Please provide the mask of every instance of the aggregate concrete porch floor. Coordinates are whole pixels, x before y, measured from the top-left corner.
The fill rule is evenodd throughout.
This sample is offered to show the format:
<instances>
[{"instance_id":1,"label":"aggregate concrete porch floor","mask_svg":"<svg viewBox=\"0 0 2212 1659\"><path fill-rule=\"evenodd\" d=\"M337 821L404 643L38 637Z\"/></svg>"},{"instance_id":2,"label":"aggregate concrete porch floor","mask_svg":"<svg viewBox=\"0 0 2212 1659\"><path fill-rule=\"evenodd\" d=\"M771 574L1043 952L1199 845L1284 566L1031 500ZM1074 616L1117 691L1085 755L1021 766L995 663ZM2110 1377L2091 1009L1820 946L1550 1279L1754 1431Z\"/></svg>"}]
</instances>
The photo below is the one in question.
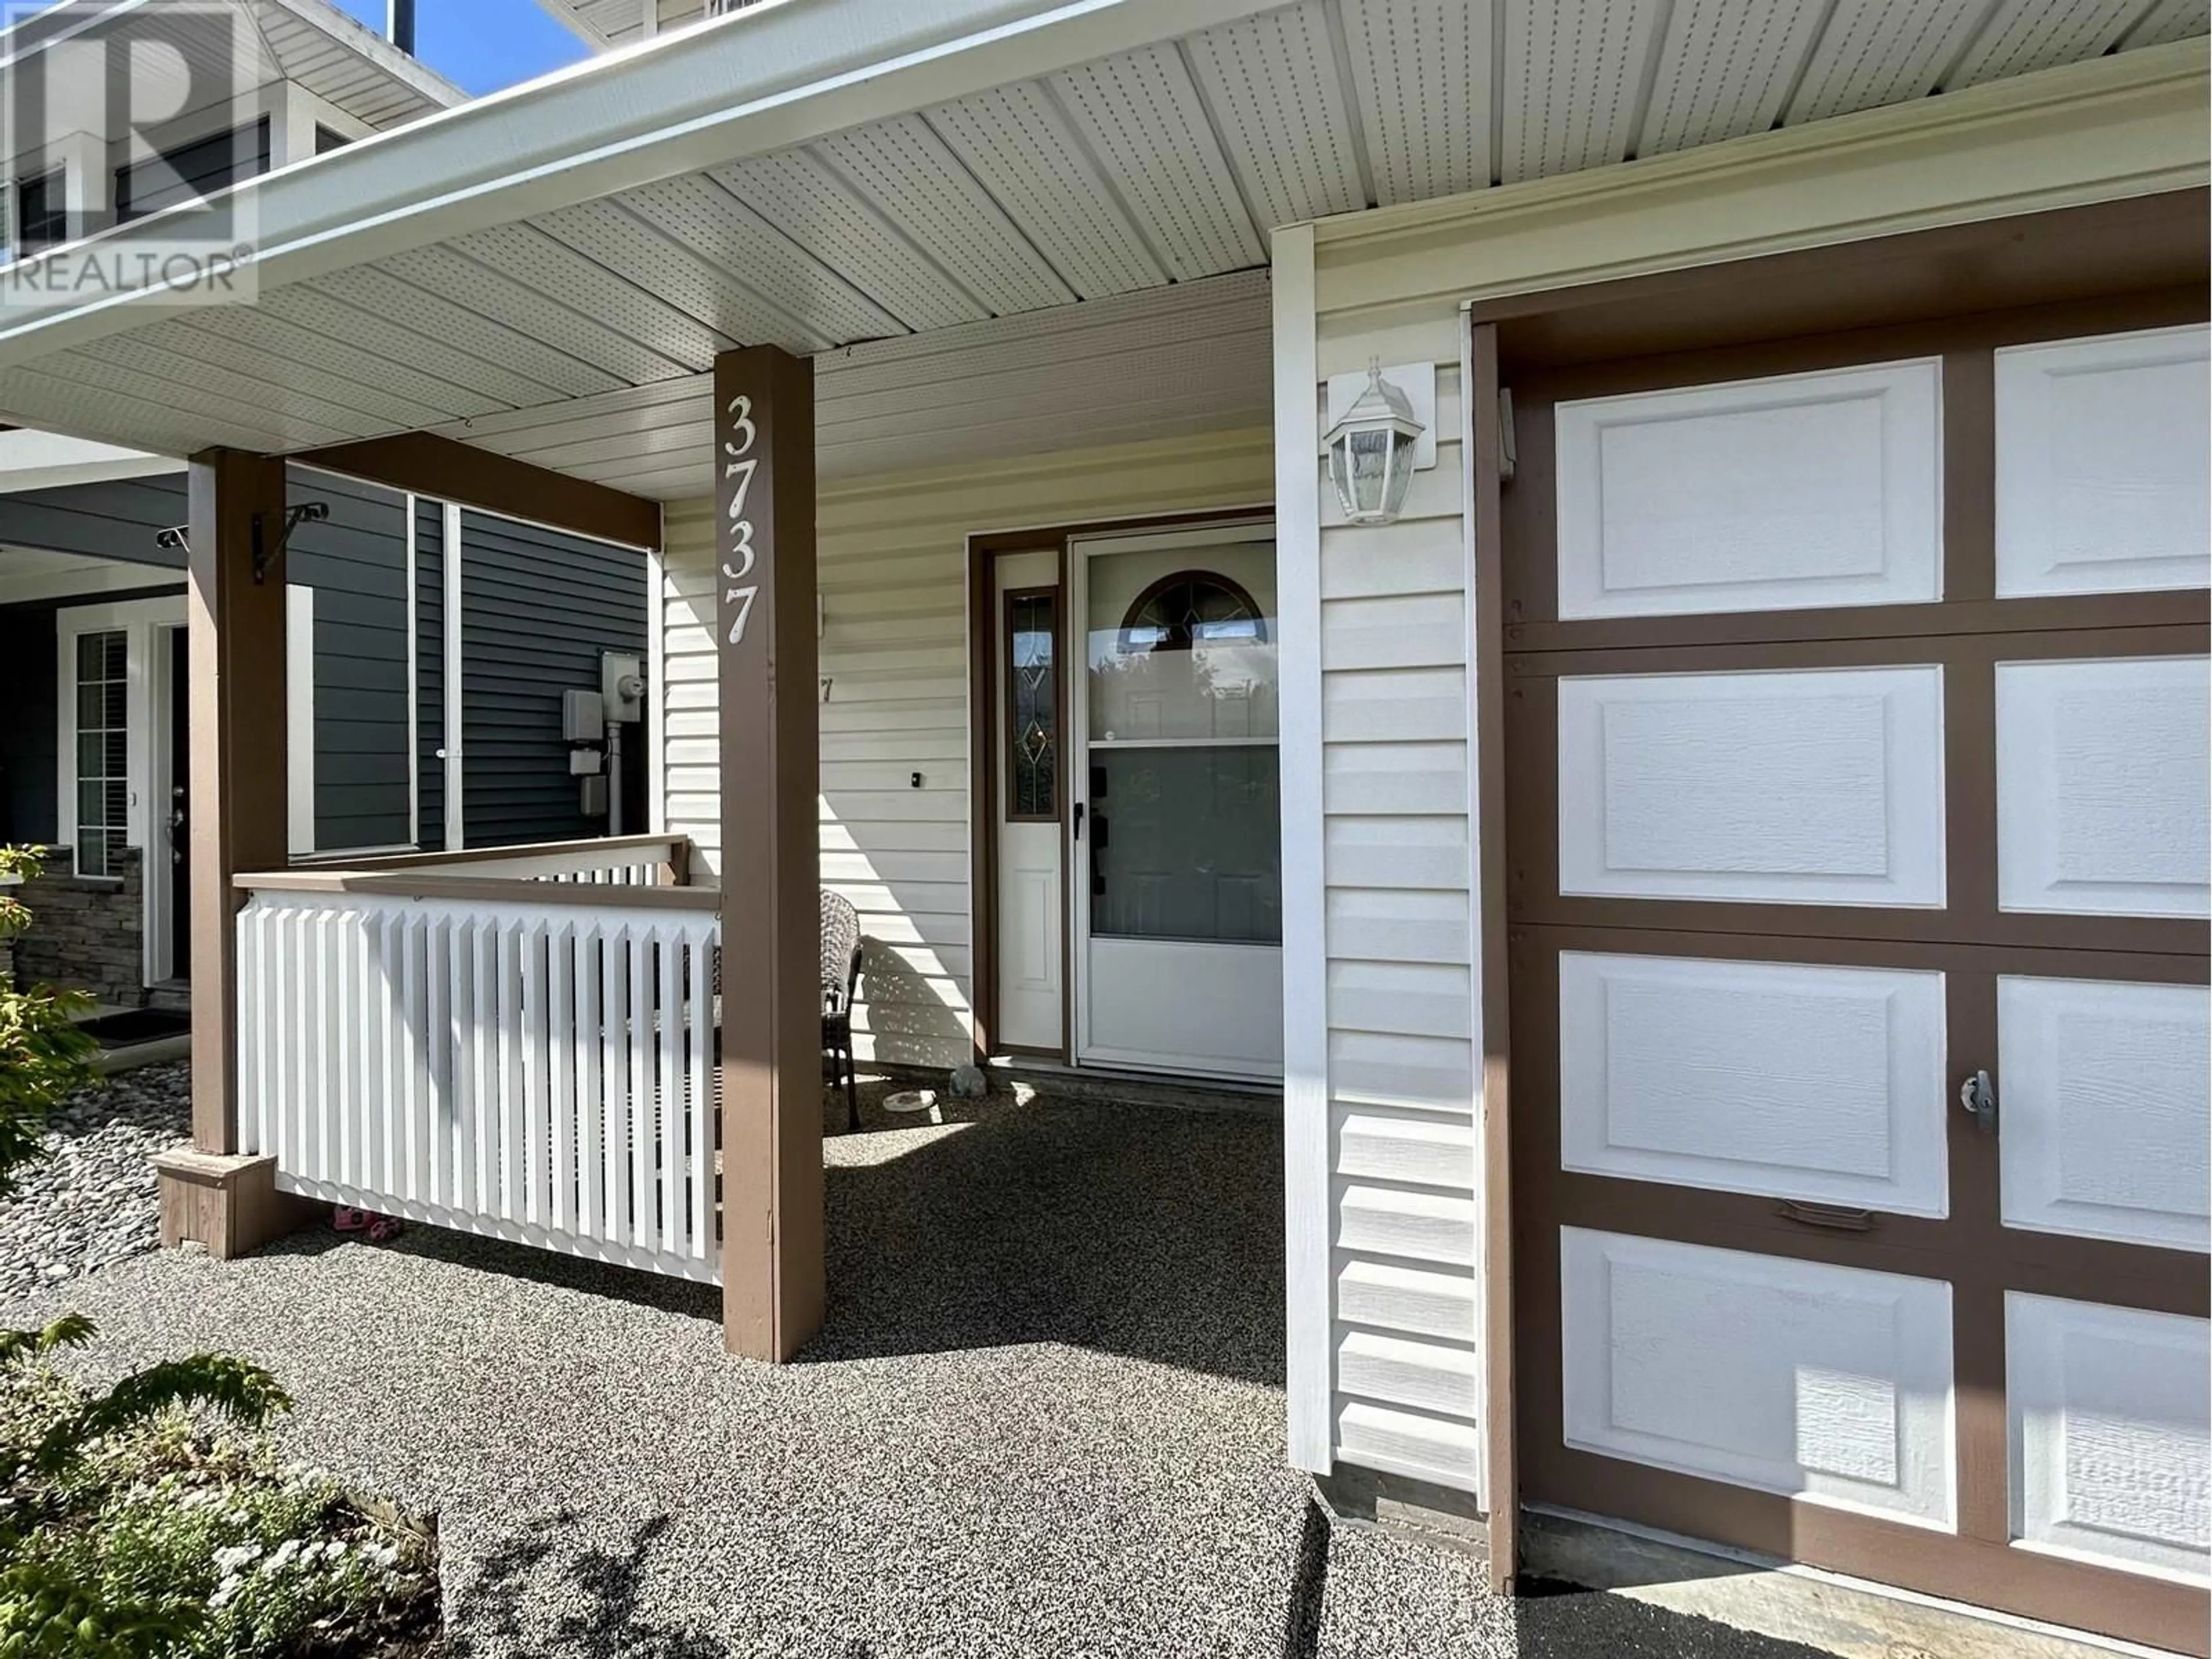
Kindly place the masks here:
<instances>
[{"instance_id":1,"label":"aggregate concrete porch floor","mask_svg":"<svg viewBox=\"0 0 2212 1659\"><path fill-rule=\"evenodd\" d=\"M726 1654L896 1659L909 1656L1263 1656L1269 1659L1653 1655L1792 1659L1812 1654L1630 1601L1580 1595L1504 1605L1480 1597L1468 1559L1322 1517L1283 1456L1279 1127L1268 1117L1061 1099L1000 1100L944 1124L885 1118L871 1093L865 1132L828 1141L830 1322L799 1364L769 1369L722 1356L713 1291L416 1228L389 1249L312 1231L239 1263L173 1253L137 1259L0 1311L2 1323L81 1309L100 1320L101 1370L216 1346L271 1365L300 1400L283 1432L300 1453L440 1517L453 1655L692 1659Z\"/></svg>"}]
</instances>

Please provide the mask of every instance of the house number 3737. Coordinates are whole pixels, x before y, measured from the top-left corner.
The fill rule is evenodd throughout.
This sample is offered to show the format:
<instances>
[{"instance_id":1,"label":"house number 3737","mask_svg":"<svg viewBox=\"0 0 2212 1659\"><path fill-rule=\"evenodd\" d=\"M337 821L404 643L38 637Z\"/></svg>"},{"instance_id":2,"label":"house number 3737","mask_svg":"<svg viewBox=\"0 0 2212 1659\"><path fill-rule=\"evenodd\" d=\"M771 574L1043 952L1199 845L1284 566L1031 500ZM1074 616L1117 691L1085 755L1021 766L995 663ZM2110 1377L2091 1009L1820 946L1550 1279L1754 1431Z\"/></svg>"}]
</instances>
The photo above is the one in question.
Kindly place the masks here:
<instances>
[{"instance_id":1,"label":"house number 3737","mask_svg":"<svg viewBox=\"0 0 2212 1659\"><path fill-rule=\"evenodd\" d=\"M731 485L725 516L727 553L720 571L727 584L723 595L724 605L734 607L726 641L732 647L743 641L759 585L751 580L757 556L752 544L752 525L746 514L750 488L758 461L751 453L757 436L749 397L733 397L724 410L728 423L722 444L724 479Z\"/></svg>"}]
</instances>

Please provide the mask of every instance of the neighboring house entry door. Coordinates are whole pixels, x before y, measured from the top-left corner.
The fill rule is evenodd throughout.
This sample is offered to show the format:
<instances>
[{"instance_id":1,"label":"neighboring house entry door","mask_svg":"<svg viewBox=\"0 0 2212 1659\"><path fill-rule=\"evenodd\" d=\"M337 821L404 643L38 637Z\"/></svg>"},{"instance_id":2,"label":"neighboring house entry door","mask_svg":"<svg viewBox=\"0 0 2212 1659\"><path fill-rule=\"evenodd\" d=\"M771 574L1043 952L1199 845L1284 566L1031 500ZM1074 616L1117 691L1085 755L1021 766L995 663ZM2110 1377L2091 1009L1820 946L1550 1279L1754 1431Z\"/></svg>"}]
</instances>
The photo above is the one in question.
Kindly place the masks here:
<instances>
[{"instance_id":1,"label":"neighboring house entry door","mask_svg":"<svg viewBox=\"0 0 2212 1659\"><path fill-rule=\"evenodd\" d=\"M1085 642L1070 668L1072 767L1070 854L1076 1060L1084 1062L1261 1079L1280 1075L1282 1054L1280 855L1274 545L1271 523L1243 524L1070 538L1068 633Z\"/></svg>"},{"instance_id":2,"label":"neighboring house entry door","mask_svg":"<svg viewBox=\"0 0 2212 1659\"><path fill-rule=\"evenodd\" d=\"M165 830L151 856L167 860L171 977L184 981L191 976L190 780L191 774L189 728L190 680L187 628L169 630L167 727L169 799L166 805Z\"/></svg>"},{"instance_id":3,"label":"neighboring house entry door","mask_svg":"<svg viewBox=\"0 0 2212 1659\"><path fill-rule=\"evenodd\" d=\"M1509 372L1519 467L1504 496L1518 1414L1524 1499L1616 1516L1977 1603L2203 1652L2212 1462L2208 1394L2207 584L2206 343L2201 291L1607 364Z\"/></svg>"}]
</instances>

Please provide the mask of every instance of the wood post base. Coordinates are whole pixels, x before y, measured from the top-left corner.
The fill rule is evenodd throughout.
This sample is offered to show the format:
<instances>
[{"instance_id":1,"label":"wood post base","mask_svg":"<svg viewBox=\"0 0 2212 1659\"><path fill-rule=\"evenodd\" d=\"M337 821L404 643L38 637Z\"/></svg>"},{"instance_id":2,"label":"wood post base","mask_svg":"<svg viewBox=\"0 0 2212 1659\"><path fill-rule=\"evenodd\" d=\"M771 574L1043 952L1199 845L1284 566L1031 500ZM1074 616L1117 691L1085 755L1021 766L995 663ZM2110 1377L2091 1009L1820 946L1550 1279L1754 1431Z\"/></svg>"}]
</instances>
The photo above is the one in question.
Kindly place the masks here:
<instances>
[{"instance_id":1,"label":"wood post base","mask_svg":"<svg viewBox=\"0 0 2212 1659\"><path fill-rule=\"evenodd\" d=\"M253 1252L307 1224L318 1207L312 1200L279 1192L275 1186L276 1160L270 1157L227 1156L181 1148L155 1156L159 1181L161 1243L171 1249L187 1243L201 1243L216 1259L228 1260Z\"/></svg>"}]
</instances>

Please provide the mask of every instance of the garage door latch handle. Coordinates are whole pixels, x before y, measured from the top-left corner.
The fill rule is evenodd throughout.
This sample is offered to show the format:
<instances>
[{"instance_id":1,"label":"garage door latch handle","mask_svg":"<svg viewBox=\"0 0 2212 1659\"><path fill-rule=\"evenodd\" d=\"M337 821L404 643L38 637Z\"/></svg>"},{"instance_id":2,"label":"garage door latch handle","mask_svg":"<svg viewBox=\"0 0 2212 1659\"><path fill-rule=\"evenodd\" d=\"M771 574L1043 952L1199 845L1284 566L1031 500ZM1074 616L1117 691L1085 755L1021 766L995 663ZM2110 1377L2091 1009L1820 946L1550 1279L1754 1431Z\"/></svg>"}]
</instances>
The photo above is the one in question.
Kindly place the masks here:
<instances>
[{"instance_id":1,"label":"garage door latch handle","mask_svg":"<svg viewBox=\"0 0 2212 1659\"><path fill-rule=\"evenodd\" d=\"M1876 1224L1872 1212L1865 1208L1786 1200L1778 1205L1778 1212L1787 1219L1807 1225L1834 1231L1863 1232L1873 1231Z\"/></svg>"},{"instance_id":2,"label":"garage door latch handle","mask_svg":"<svg viewBox=\"0 0 2212 1659\"><path fill-rule=\"evenodd\" d=\"M1960 1085L1960 1097L1961 1107L1973 1117L1984 1133L1995 1133L1997 1119L1997 1103L1990 1075L1986 1070L1977 1070Z\"/></svg>"}]
</instances>

